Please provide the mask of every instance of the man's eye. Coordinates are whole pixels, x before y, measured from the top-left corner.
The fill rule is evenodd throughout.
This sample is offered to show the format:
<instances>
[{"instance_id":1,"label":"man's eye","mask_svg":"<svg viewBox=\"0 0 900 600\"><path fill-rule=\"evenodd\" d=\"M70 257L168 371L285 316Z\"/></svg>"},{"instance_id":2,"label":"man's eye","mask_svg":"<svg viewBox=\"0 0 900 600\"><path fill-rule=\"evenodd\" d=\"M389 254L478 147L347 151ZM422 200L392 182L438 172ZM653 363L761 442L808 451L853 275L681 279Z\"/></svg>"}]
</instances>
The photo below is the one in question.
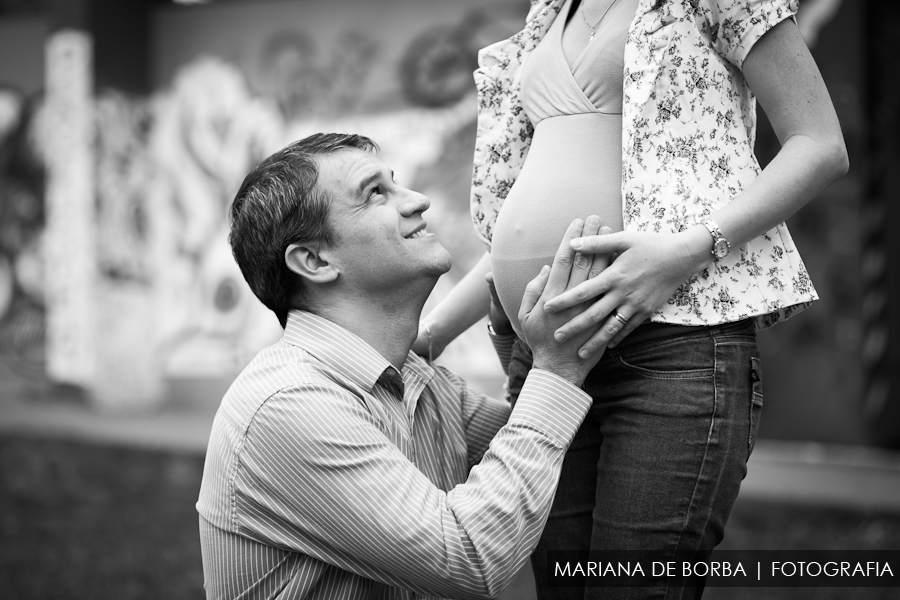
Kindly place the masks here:
<instances>
[{"instance_id":1,"label":"man's eye","mask_svg":"<svg viewBox=\"0 0 900 600\"><path fill-rule=\"evenodd\" d=\"M382 188L380 185L372 188L370 193L370 197L383 194L382 193Z\"/></svg>"}]
</instances>

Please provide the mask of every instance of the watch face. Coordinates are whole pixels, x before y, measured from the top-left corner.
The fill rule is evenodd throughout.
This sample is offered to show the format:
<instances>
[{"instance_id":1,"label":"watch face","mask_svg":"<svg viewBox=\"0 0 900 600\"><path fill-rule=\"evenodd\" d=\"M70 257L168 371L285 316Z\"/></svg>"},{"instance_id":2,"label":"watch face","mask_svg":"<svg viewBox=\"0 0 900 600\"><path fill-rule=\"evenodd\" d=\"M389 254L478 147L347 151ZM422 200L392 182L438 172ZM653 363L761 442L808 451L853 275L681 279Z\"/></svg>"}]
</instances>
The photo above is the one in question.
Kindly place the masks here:
<instances>
[{"instance_id":1,"label":"watch face","mask_svg":"<svg viewBox=\"0 0 900 600\"><path fill-rule=\"evenodd\" d=\"M723 258L727 255L729 250L727 241L724 239L718 239L714 244L713 250L714 254L717 259Z\"/></svg>"}]
</instances>

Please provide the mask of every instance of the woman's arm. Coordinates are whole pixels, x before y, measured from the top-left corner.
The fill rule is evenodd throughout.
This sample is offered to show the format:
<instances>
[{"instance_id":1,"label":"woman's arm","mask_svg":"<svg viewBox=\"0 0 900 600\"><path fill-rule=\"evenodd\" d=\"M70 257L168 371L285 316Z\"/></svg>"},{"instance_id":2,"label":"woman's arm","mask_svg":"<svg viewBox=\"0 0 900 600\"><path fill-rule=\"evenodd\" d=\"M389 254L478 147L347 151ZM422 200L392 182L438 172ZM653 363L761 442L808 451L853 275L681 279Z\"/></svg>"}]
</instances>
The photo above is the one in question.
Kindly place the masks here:
<instances>
[{"instance_id":1,"label":"woman's arm","mask_svg":"<svg viewBox=\"0 0 900 600\"><path fill-rule=\"evenodd\" d=\"M430 332L432 349L431 356L435 358L440 355L449 343L487 314L490 306L490 292L485 280L486 274L491 271L490 254L486 252L470 271L432 311L423 319L418 336L413 346L413 351L422 356L429 356L429 330Z\"/></svg>"},{"instance_id":2,"label":"woman's arm","mask_svg":"<svg viewBox=\"0 0 900 600\"><path fill-rule=\"evenodd\" d=\"M786 19L763 35L751 49L742 67L743 76L765 110L782 145L781 150L755 181L733 201L710 216L733 247L738 247L781 223L848 170L848 158L837 116L819 71L794 22ZM546 305L547 310L559 310L602 295L593 306L558 330L557 335L568 337L604 320L606 325L581 349L588 354L607 345L613 347L667 301L678 286L712 262L712 237L702 224L680 233L667 235L629 232L573 240L573 247L583 252L602 253L616 252L620 254L603 274L559 296ZM611 315L615 310L629 321L625 327Z\"/></svg>"}]
</instances>

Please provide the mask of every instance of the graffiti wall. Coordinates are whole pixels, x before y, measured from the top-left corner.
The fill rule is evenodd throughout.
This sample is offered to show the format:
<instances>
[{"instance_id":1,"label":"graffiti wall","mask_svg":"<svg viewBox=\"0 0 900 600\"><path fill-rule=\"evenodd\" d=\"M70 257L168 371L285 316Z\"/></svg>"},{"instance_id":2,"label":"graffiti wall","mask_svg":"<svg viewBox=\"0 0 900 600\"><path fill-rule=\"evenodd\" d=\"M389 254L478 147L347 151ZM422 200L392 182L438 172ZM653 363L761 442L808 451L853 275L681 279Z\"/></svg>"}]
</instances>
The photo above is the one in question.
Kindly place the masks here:
<instances>
[{"instance_id":1,"label":"graffiti wall","mask_svg":"<svg viewBox=\"0 0 900 600\"><path fill-rule=\"evenodd\" d=\"M467 201L474 126L474 87L471 76L477 49L518 29L528 2L501 0L491 2L415 3L306 2L239 2L190 8L162 5L152 23L156 91L147 97L133 97L114 90L98 90L91 112L95 169L86 175L96 197L92 228L96 271L68 294L59 280L72 277L65 269L46 275L43 262L67 251L61 240L70 230L64 217L60 230L45 240L46 165L60 144L45 121L55 118L40 96L28 97L14 88L0 88L0 165L4 198L0 252L0 320L4 344L23 366L37 371L48 366L57 379L90 387L104 408L133 408L165 401L165 380L184 378L230 379L259 349L281 336L277 320L252 296L232 258L227 241L226 209L246 172L261 159L288 142L318 131L356 131L376 139L400 181L429 195L433 203L428 220L455 258L454 270L439 283L432 304L462 276L483 250L469 226ZM444 358L475 379L498 380L489 344L480 328L460 340ZM83 316L95 349L67 346L65 340L87 343L77 332L75 313ZM59 335L47 315L64 315ZM71 164L63 159L54 171L67 173ZM79 307L86 297L94 300L89 308Z\"/></svg>"},{"instance_id":2,"label":"graffiti wall","mask_svg":"<svg viewBox=\"0 0 900 600\"><path fill-rule=\"evenodd\" d=\"M0 83L0 355L8 358L11 365L29 376L42 373L42 363L44 332L44 295L42 237L44 225L44 206L45 168L36 132L37 113L42 101L39 93L26 94L20 86Z\"/></svg>"},{"instance_id":3,"label":"graffiti wall","mask_svg":"<svg viewBox=\"0 0 900 600\"><path fill-rule=\"evenodd\" d=\"M293 2L240 3L186 10L171 8L158 11L154 20L155 67L161 91L153 101L153 125L148 145L158 171L153 193L162 223L165 272L160 274L166 372L173 375L230 375L261 347L281 334L274 318L251 296L229 254L225 211L242 178L253 164L279 147L317 131L355 131L374 138L401 181L427 194L433 200L429 220L456 260L454 270L440 282L434 298L441 297L483 252L468 223L468 185L474 128L474 87L471 76L478 48L516 31L528 3L507 0L494 2L417 3ZM479 330L462 339L446 358L484 354L486 361L467 361L462 370L477 371L475 364L491 364L490 351Z\"/></svg>"},{"instance_id":4,"label":"graffiti wall","mask_svg":"<svg viewBox=\"0 0 900 600\"><path fill-rule=\"evenodd\" d=\"M157 381L197 378L227 382L257 350L281 335L276 319L253 298L238 271L227 244L226 208L244 175L256 162L286 143L319 130L358 131L376 139L401 182L426 193L433 200L428 221L454 256L454 269L438 283L430 305L446 293L483 251L470 228L467 203L474 128L474 91L471 76L477 49L518 30L528 6L527 0L381 0L372 3L355 0L235 0L197 6L155 5L150 25L154 92L141 98L106 89L98 91L92 107L96 238L95 327L101 367L112 406ZM760 338L768 358L766 432L771 436L854 442L865 438L856 398L861 383L858 257L855 219L862 186L857 170L789 223L823 299L815 308ZM0 87L0 352L23 373L43 373L47 307L71 303L65 295L47 293L45 221L46 151L55 137L43 124L43 95L18 72L0 70L17 84ZM860 102L861 11L840 0L805 0L799 18L801 30L814 52L835 100L854 163L866 125ZM483 329L477 327L447 350L445 362L496 392L498 370ZM762 127L758 152L763 160L777 152L777 139ZM152 402L165 401L165 385Z\"/></svg>"}]
</instances>

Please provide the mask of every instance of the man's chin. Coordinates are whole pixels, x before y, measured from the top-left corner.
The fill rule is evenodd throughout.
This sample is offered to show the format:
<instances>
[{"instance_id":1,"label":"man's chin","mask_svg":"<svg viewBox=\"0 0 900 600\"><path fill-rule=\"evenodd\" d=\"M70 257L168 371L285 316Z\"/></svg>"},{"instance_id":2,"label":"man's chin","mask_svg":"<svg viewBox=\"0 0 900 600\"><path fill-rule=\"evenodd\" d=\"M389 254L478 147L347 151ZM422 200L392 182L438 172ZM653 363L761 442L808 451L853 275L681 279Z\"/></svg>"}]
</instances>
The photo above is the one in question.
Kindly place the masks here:
<instances>
[{"instance_id":1,"label":"man's chin","mask_svg":"<svg viewBox=\"0 0 900 600\"><path fill-rule=\"evenodd\" d=\"M432 248L419 257L419 262L423 267L422 273L426 272L436 279L448 272L452 266L452 258L449 252L443 246L438 243L436 248Z\"/></svg>"},{"instance_id":2,"label":"man's chin","mask_svg":"<svg viewBox=\"0 0 900 600\"><path fill-rule=\"evenodd\" d=\"M440 274L442 275L446 273L451 269L452 265L452 258L448 251L442 247L441 247L445 256L439 261L438 269L440 269Z\"/></svg>"}]
</instances>

